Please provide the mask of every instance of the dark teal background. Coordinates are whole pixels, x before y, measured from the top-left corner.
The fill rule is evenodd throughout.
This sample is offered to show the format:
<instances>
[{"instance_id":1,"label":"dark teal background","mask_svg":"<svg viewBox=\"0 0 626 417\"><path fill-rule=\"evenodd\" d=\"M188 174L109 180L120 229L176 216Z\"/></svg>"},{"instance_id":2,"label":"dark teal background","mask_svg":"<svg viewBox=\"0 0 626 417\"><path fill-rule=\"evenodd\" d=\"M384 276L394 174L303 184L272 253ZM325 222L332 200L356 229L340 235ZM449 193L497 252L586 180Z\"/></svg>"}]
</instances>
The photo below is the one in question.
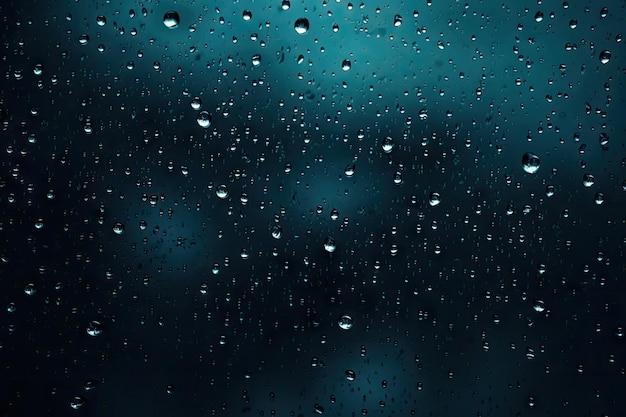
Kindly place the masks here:
<instances>
[{"instance_id":1,"label":"dark teal background","mask_svg":"<svg viewBox=\"0 0 626 417\"><path fill-rule=\"evenodd\" d=\"M2 3L0 110L0 304L0 416L65 415L313 416L323 409L325 415L617 416L626 408L620 388L624 385L625 202L623 2L483 2L394 3L292 2L288 11L278 2L214 2L30 1ZM190 102L197 96L212 117L211 127L200 128ZM527 151L542 159L538 173L526 174L520 161ZM170 9L179 13L180 26L168 30L161 20ZM309 19L310 31L300 36L292 27L300 16ZM91 338L85 330L93 319L103 325L102 335ZM355 320L352 330L342 330L336 323L346 312ZM337 250L329 254L322 247L327 236L335 239ZM380 147L387 135L395 142L391 154ZM605 66L598 60L602 50L611 50L611 59ZM229 188L226 200L215 196L219 184ZM428 204L431 191L442 195L438 206ZM78 395L85 404L73 411L69 403ZM592 187L582 186L585 173L596 177ZM125 224L125 234L113 233L116 221ZM282 226L281 239L271 237L275 224ZM546 303L543 312L532 308L538 299ZM346 369L356 372L355 381L346 380ZM600 145L600 133L609 135L608 145ZM393 26L394 15L402 15L402 26ZM106 26L95 23L98 15L106 16ZM354 163L354 176L344 173Z\"/></svg>"}]
</instances>

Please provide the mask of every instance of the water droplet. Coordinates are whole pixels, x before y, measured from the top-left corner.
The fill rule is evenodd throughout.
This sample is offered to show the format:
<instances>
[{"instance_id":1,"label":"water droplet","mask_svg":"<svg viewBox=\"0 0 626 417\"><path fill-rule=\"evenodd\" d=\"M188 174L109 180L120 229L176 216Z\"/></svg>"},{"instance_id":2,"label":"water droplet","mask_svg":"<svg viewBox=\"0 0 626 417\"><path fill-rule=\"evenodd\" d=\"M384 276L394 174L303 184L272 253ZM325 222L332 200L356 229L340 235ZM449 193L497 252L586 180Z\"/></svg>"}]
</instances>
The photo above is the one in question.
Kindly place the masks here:
<instances>
[{"instance_id":1,"label":"water droplet","mask_svg":"<svg viewBox=\"0 0 626 417\"><path fill-rule=\"evenodd\" d=\"M439 205L441 201L441 197L439 193L437 192L431 192L429 196L429 205L433 207Z\"/></svg>"},{"instance_id":2,"label":"water droplet","mask_svg":"<svg viewBox=\"0 0 626 417\"><path fill-rule=\"evenodd\" d=\"M524 171L528 173L533 174L537 172L540 166L540 158L536 154L528 152L524 154L522 158L522 164Z\"/></svg>"},{"instance_id":3,"label":"water droplet","mask_svg":"<svg viewBox=\"0 0 626 417\"><path fill-rule=\"evenodd\" d=\"M353 381L356 379L356 375L355 371L349 369L345 371L346 379L349 381Z\"/></svg>"},{"instance_id":4,"label":"water droplet","mask_svg":"<svg viewBox=\"0 0 626 417\"><path fill-rule=\"evenodd\" d=\"M601 192L596 192L594 200L596 205L601 205L604 203L605 199L604 194Z\"/></svg>"},{"instance_id":5,"label":"water droplet","mask_svg":"<svg viewBox=\"0 0 626 417\"><path fill-rule=\"evenodd\" d=\"M606 18L608 15L608 9L607 7L603 7L600 12L600 17L602 18Z\"/></svg>"},{"instance_id":6,"label":"water droplet","mask_svg":"<svg viewBox=\"0 0 626 417\"><path fill-rule=\"evenodd\" d=\"M202 111L198 114L197 121L198 125L203 128L207 128L210 127L212 121L212 117L208 111Z\"/></svg>"},{"instance_id":7,"label":"water droplet","mask_svg":"<svg viewBox=\"0 0 626 417\"><path fill-rule=\"evenodd\" d=\"M539 299L535 299L533 302L533 309L537 312L541 312L545 311L545 303L544 301Z\"/></svg>"},{"instance_id":8,"label":"water droplet","mask_svg":"<svg viewBox=\"0 0 626 417\"><path fill-rule=\"evenodd\" d=\"M282 236L282 227L279 225L275 224L272 228L272 232L271 233L273 238L278 239L280 239Z\"/></svg>"},{"instance_id":9,"label":"water droplet","mask_svg":"<svg viewBox=\"0 0 626 417\"><path fill-rule=\"evenodd\" d=\"M544 16L543 12L539 11L535 14L535 21L538 23L543 21L544 17Z\"/></svg>"},{"instance_id":10,"label":"water droplet","mask_svg":"<svg viewBox=\"0 0 626 417\"><path fill-rule=\"evenodd\" d=\"M180 18L179 14L175 11L169 11L164 14L163 19L163 23L167 28L172 29L177 28L180 23Z\"/></svg>"},{"instance_id":11,"label":"water droplet","mask_svg":"<svg viewBox=\"0 0 626 417\"><path fill-rule=\"evenodd\" d=\"M395 15L394 18L394 23L393 23L395 27L398 27L402 25L402 16L400 15Z\"/></svg>"},{"instance_id":12,"label":"water droplet","mask_svg":"<svg viewBox=\"0 0 626 417\"><path fill-rule=\"evenodd\" d=\"M98 26L105 26L107 21L106 17L102 15L100 15L96 17L96 22Z\"/></svg>"},{"instance_id":13,"label":"water droplet","mask_svg":"<svg viewBox=\"0 0 626 417\"><path fill-rule=\"evenodd\" d=\"M334 238L330 237L326 237L324 240L323 246L325 251L329 253L333 253L336 249L336 244Z\"/></svg>"},{"instance_id":14,"label":"water droplet","mask_svg":"<svg viewBox=\"0 0 626 417\"><path fill-rule=\"evenodd\" d=\"M288 0L283 0L281 6L283 11L284 10L289 10L290 6L290 1Z\"/></svg>"},{"instance_id":15,"label":"water droplet","mask_svg":"<svg viewBox=\"0 0 626 417\"><path fill-rule=\"evenodd\" d=\"M588 188L594 185L595 181L595 178L593 174L586 173L583 177L583 185Z\"/></svg>"},{"instance_id":16,"label":"water droplet","mask_svg":"<svg viewBox=\"0 0 626 417\"><path fill-rule=\"evenodd\" d=\"M355 164L350 164L345 167L344 172L347 177L351 177L354 175L355 171Z\"/></svg>"},{"instance_id":17,"label":"water droplet","mask_svg":"<svg viewBox=\"0 0 626 417\"><path fill-rule=\"evenodd\" d=\"M216 194L218 198L222 199L226 199L229 195L229 191L227 186L225 185L219 185L216 190Z\"/></svg>"},{"instance_id":18,"label":"water droplet","mask_svg":"<svg viewBox=\"0 0 626 417\"><path fill-rule=\"evenodd\" d=\"M342 70L345 71L349 71L351 68L351 61L347 59L345 59L342 63Z\"/></svg>"},{"instance_id":19,"label":"water droplet","mask_svg":"<svg viewBox=\"0 0 626 417\"><path fill-rule=\"evenodd\" d=\"M25 294L31 296L35 295L37 291L35 284L31 283L30 283L26 285L24 291Z\"/></svg>"},{"instance_id":20,"label":"water droplet","mask_svg":"<svg viewBox=\"0 0 626 417\"><path fill-rule=\"evenodd\" d=\"M394 147L393 139L390 137L388 136L384 138L382 142L382 148L385 153L391 153Z\"/></svg>"},{"instance_id":21,"label":"water droplet","mask_svg":"<svg viewBox=\"0 0 626 417\"><path fill-rule=\"evenodd\" d=\"M295 21L294 28L295 30L298 34L303 35L307 33L309 29L309 22L307 18L299 18Z\"/></svg>"},{"instance_id":22,"label":"water droplet","mask_svg":"<svg viewBox=\"0 0 626 417\"><path fill-rule=\"evenodd\" d=\"M43 71L43 65L40 63L36 63L38 64L35 64L33 71L34 74L38 76L42 75Z\"/></svg>"},{"instance_id":23,"label":"water droplet","mask_svg":"<svg viewBox=\"0 0 626 417\"><path fill-rule=\"evenodd\" d=\"M125 226L124 224L120 222L116 222L113 226L113 231L115 234L120 235L124 234L125 230Z\"/></svg>"},{"instance_id":24,"label":"water droplet","mask_svg":"<svg viewBox=\"0 0 626 417\"><path fill-rule=\"evenodd\" d=\"M99 383L99 381L92 379L85 382L84 387L83 387L85 391L90 392L88 391L93 391Z\"/></svg>"},{"instance_id":25,"label":"water droplet","mask_svg":"<svg viewBox=\"0 0 626 417\"><path fill-rule=\"evenodd\" d=\"M70 402L70 407L73 409L77 410L81 408L86 402L86 400L84 397L80 396L75 396Z\"/></svg>"},{"instance_id":26,"label":"water droplet","mask_svg":"<svg viewBox=\"0 0 626 417\"><path fill-rule=\"evenodd\" d=\"M262 58L260 54L254 54L252 57L252 65L256 67L260 65L261 63Z\"/></svg>"},{"instance_id":27,"label":"water droplet","mask_svg":"<svg viewBox=\"0 0 626 417\"><path fill-rule=\"evenodd\" d=\"M343 314L338 321L338 324L341 329L345 330L349 330L353 327L354 323L354 321L352 317L348 314Z\"/></svg>"},{"instance_id":28,"label":"water droplet","mask_svg":"<svg viewBox=\"0 0 626 417\"><path fill-rule=\"evenodd\" d=\"M249 10L244 10L242 14L243 20L246 21L250 21L252 18L252 12Z\"/></svg>"},{"instance_id":29,"label":"water droplet","mask_svg":"<svg viewBox=\"0 0 626 417\"><path fill-rule=\"evenodd\" d=\"M93 337L97 337L97 336L101 335L103 330L102 325L99 321L93 320L92 319L87 326L86 330L87 334Z\"/></svg>"},{"instance_id":30,"label":"water droplet","mask_svg":"<svg viewBox=\"0 0 626 417\"><path fill-rule=\"evenodd\" d=\"M608 63L610 60L611 56L611 52L608 50L602 50L599 55L599 59L602 64L608 64Z\"/></svg>"},{"instance_id":31,"label":"water droplet","mask_svg":"<svg viewBox=\"0 0 626 417\"><path fill-rule=\"evenodd\" d=\"M198 110L201 108L202 104L202 102L200 98L198 97L194 97L191 102L191 105L192 109L197 110Z\"/></svg>"}]
</instances>

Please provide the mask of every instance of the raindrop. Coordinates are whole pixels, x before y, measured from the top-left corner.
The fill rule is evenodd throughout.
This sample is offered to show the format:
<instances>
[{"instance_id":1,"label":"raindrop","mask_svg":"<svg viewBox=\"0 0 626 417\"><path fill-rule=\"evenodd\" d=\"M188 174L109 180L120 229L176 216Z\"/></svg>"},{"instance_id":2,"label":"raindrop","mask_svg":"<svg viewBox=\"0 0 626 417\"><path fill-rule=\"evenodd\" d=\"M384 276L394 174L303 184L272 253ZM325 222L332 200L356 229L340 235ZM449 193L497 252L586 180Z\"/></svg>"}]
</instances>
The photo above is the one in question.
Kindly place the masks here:
<instances>
[{"instance_id":1,"label":"raindrop","mask_svg":"<svg viewBox=\"0 0 626 417\"><path fill-rule=\"evenodd\" d=\"M99 321L93 320L91 321L90 321L86 329L87 334L93 337L96 337L102 334L103 328L102 330L102 325Z\"/></svg>"},{"instance_id":2,"label":"raindrop","mask_svg":"<svg viewBox=\"0 0 626 417\"><path fill-rule=\"evenodd\" d=\"M219 185L216 190L216 194L218 198L222 199L226 199L229 195L229 191L227 186L225 185Z\"/></svg>"},{"instance_id":3,"label":"raindrop","mask_svg":"<svg viewBox=\"0 0 626 417\"><path fill-rule=\"evenodd\" d=\"M545 311L545 303L544 301L539 299L535 299L533 302L533 309L537 312L541 312Z\"/></svg>"},{"instance_id":4,"label":"raindrop","mask_svg":"<svg viewBox=\"0 0 626 417\"><path fill-rule=\"evenodd\" d=\"M175 11L169 11L164 14L163 19L163 23L168 29L172 29L177 28L180 23L180 18L179 14Z\"/></svg>"},{"instance_id":5,"label":"raindrop","mask_svg":"<svg viewBox=\"0 0 626 417\"><path fill-rule=\"evenodd\" d=\"M307 33L309 29L309 22L307 18L301 18L297 19L294 25L294 29L298 34L303 35Z\"/></svg>"},{"instance_id":6,"label":"raindrop","mask_svg":"<svg viewBox=\"0 0 626 417\"><path fill-rule=\"evenodd\" d=\"M583 185L588 188L594 185L595 181L595 178L593 174L586 173L583 177Z\"/></svg>"},{"instance_id":7,"label":"raindrop","mask_svg":"<svg viewBox=\"0 0 626 417\"><path fill-rule=\"evenodd\" d=\"M603 7L600 12L600 17L602 18L606 18L608 14L608 9L607 7Z\"/></svg>"},{"instance_id":8,"label":"raindrop","mask_svg":"<svg viewBox=\"0 0 626 417\"><path fill-rule=\"evenodd\" d=\"M599 57L601 63L603 64L607 64L610 60L611 56L611 52L608 50L604 50L600 52Z\"/></svg>"},{"instance_id":9,"label":"raindrop","mask_svg":"<svg viewBox=\"0 0 626 417\"><path fill-rule=\"evenodd\" d=\"M334 238L330 237L326 237L324 240L323 246L325 251L329 253L333 253L336 249L336 244Z\"/></svg>"},{"instance_id":10,"label":"raindrop","mask_svg":"<svg viewBox=\"0 0 626 417\"><path fill-rule=\"evenodd\" d=\"M93 380L88 380L84 385L83 389L88 392L91 391L93 391L99 383L99 381L92 379Z\"/></svg>"},{"instance_id":11,"label":"raindrop","mask_svg":"<svg viewBox=\"0 0 626 417\"><path fill-rule=\"evenodd\" d=\"M198 97L194 97L191 102L191 106L193 110L198 110L201 108L202 104L202 102L200 98Z\"/></svg>"},{"instance_id":12,"label":"raindrop","mask_svg":"<svg viewBox=\"0 0 626 417\"><path fill-rule=\"evenodd\" d=\"M352 317L348 314L343 314L338 321L338 325L341 329L345 330L349 330L353 327L354 323L354 321Z\"/></svg>"},{"instance_id":13,"label":"raindrop","mask_svg":"<svg viewBox=\"0 0 626 417\"><path fill-rule=\"evenodd\" d=\"M385 153L391 153L394 147L393 139L390 137L388 136L384 138L382 142L382 148Z\"/></svg>"},{"instance_id":14,"label":"raindrop","mask_svg":"<svg viewBox=\"0 0 626 417\"><path fill-rule=\"evenodd\" d=\"M537 172L540 166L540 161L539 157L535 154L530 152L524 154L522 158L522 164L524 171L528 173L533 174Z\"/></svg>"},{"instance_id":15,"label":"raindrop","mask_svg":"<svg viewBox=\"0 0 626 417\"><path fill-rule=\"evenodd\" d=\"M272 231L271 233L273 238L278 239L280 239L282 236L282 228L281 226L276 224L272 227Z\"/></svg>"},{"instance_id":16,"label":"raindrop","mask_svg":"<svg viewBox=\"0 0 626 417\"><path fill-rule=\"evenodd\" d=\"M441 201L441 197L439 193L437 192L431 192L429 196L429 205L433 207L439 205Z\"/></svg>"},{"instance_id":17,"label":"raindrop","mask_svg":"<svg viewBox=\"0 0 626 417\"><path fill-rule=\"evenodd\" d=\"M212 118L208 111L202 111L198 114L197 121L198 125L203 128L209 128L211 124Z\"/></svg>"},{"instance_id":18,"label":"raindrop","mask_svg":"<svg viewBox=\"0 0 626 417\"><path fill-rule=\"evenodd\" d=\"M86 400L84 397L80 396L75 396L70 402L70 407L75 410L77 410L81 408L86 402Z\"/></svg>"},{"instance_id":19,"label":"raindrop","mask_svg":"<svg viewBox=\"0 0 626 417\"><path fill-rule=\"evenodd\" d=\"M123 223L119 222L116 222L113 227L114 234L121 235L125 232L125 227Z\"/></svg>"},{"instance_id":20,"label":"raindrop","mask_svg":"<svg viewBox=\"0 0 626 417\"><path fill-rule=\"evenodd\" d=\"M342 70L345 71L349 71L351 68L351 61L347 59L345 59L342 63Z\"/></svg>"},{"instance_id":21,"label":"raindrop","mask_svg":"<svg viewBox=\"0 0 626 417\"><path fill-rule=\"evenodd\" d=\"M347 177L351 177L354 175L355 171L355 164L350 164L345 167L344 172Z\"/></svg>"},{"instance_id":22,"label":"raindrop","mask_svg":"<svg viewBox=\"0 0 626 417\"><path fill-rule=\"evenodd\" d=\"M31 283L30 283L26 285L24 291L25 294L31 296L35 295L37 291L35 284Z\"/></svg>"},{"instance_id":23,"label":"raindrop","mask_svg":"<svg viewBox=\"0 0 626 417\"><path fill-rule=\"evenodd\" d=\"M602 147L604 147L608 146L609 142L609 135L604 132L602 132L599 136L599 142Z\"/></svg>"},{"instance_id":24,"label":"raindrop","mask_svg":"<svg viewBox=\"0 0 626 417\"><path fill-rule=\"evenodd\" d=\"M594 200L596 205L600 205L604 203L605 198L603 193L601 192L597 192L595 195L595 200Z\"/></svg>"}]
</instances>

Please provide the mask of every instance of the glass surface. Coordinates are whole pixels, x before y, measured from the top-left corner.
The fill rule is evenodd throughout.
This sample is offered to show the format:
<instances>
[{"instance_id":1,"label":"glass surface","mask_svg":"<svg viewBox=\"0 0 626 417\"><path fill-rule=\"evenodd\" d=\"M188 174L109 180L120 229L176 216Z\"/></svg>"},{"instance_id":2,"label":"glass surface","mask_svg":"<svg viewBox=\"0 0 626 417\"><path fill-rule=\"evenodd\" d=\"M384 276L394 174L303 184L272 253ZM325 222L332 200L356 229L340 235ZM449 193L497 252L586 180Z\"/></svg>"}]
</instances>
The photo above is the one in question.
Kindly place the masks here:
<instances>
[{"instance_id":1,"label":"glass surface","mask_svg":"<svg viewBox=\"0 0 626 417\"><path fill-rule=\"evenodd\" d=\"M0 177L0 415L5 416L399 416L620 416L626 409L625 267L626 233L625 71L623 2L487 1L348 2L344 0L199 2L193 1L27 0L1 3Z\"/></svg>"}]
</instances>

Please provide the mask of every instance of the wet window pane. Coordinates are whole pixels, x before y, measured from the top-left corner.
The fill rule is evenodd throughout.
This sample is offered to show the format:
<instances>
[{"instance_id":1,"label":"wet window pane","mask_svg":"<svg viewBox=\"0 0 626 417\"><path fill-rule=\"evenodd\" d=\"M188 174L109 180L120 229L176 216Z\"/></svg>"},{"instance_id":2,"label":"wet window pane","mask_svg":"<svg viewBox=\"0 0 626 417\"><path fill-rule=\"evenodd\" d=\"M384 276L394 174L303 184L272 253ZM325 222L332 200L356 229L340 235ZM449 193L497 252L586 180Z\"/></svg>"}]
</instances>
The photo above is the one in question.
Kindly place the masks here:
<instances>
[{"instance_id":1,"label":"wet window pane","mask_svg":"<svg viewBox=\"0 0 626 417\"><path fill-rule=\"evenodd\" d=\"M625 330L626 177L623 27L623 2L371 2L278 0L249 2L27 0L2 4L0 112L0 413L4 416L46 415L257 416L547 416L551 415L618 416L626 409L622 388L626 377Z\"/></svg>"}]
</instances>

